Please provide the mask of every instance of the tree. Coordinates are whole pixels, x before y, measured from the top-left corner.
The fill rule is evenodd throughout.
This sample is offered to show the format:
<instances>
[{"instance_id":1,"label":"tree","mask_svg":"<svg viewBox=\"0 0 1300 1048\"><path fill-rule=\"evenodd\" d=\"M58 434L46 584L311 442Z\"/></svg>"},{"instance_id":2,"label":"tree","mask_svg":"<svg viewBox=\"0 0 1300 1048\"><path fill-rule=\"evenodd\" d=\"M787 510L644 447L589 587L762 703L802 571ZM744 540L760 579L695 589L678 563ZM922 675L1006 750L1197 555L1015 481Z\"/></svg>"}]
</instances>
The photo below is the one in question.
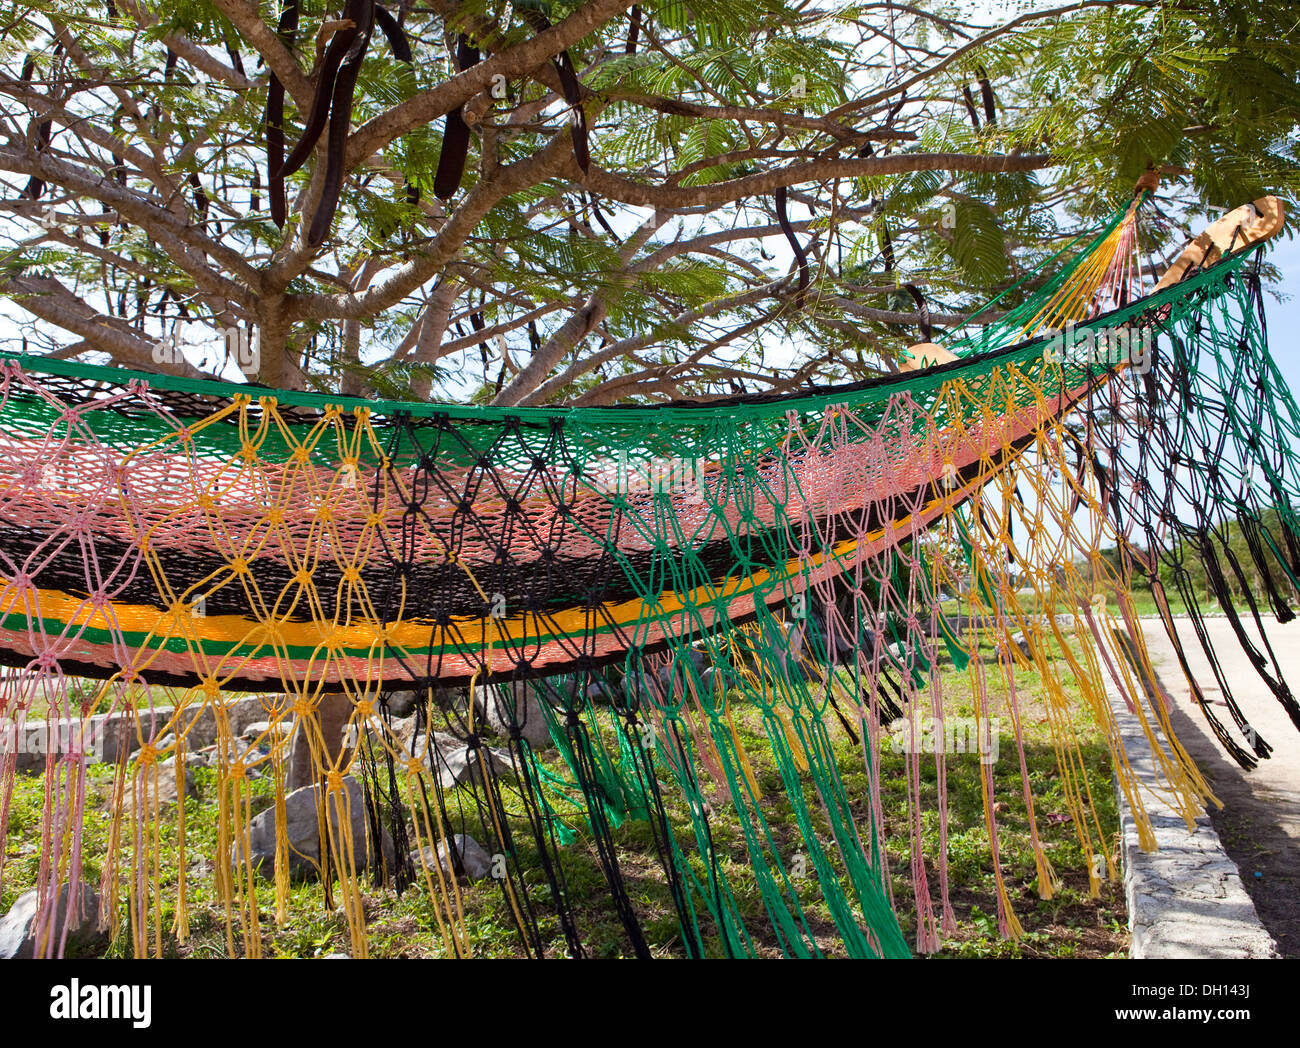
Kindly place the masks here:
<instances>
[{"instance_id":1,"label":"tree","mask_svg":"<svg viewBox=\"0 0 1300 1048\"><path fill-rule=\"evenodd\" d=\"M863 377L890 367L898 349L919 340L923 320L952 325L1124 200L1148 164L1166 172L1150 248L1156 261L1182 239L1177 224L1199 208L1232 206L1268 190L1296 198L1297 50L1285 5L1246 0L1092 0L980 22L950 2L844 4L814 0L498 2L323 0L109 0L103 5L47 0L1 4L0 288L15 322L0 329L6 348L193 375L243 369L257 383L398 398L453 397L509 405L703 397ZM197 330L215 342L208 354L182 348Z\"/></svg>"}]
</instances>

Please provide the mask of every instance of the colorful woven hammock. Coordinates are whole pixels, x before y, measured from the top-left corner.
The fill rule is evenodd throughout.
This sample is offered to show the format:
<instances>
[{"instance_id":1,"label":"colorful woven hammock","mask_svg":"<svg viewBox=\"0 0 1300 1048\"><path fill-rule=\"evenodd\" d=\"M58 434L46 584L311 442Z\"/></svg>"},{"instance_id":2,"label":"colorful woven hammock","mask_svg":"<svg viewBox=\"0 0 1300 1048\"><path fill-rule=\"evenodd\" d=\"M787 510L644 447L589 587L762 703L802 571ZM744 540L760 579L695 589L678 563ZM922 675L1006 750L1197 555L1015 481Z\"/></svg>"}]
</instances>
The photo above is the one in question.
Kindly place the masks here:
<instances>
[{"instance_id":1,"label":"colorful woven hammock","mask_svg":"<svg viewBox=\"0 0 1300 1048\"><path fill-rule=\"evenodd\" d=\"M564 848L578 825L595 840L608 891L633 953L648 955L644 921L613 846L612 830L628 818L646 821L687 954L752 955L763 942L794 956L823 954L828 935L852 957L908 954L890 897L879 796L879 752L891 722L930 719L942 735L941 661L966 670L977 725L1005 713L1020 744L1015 667L1039 672L1071 817L1095 889L1115 870L1078 765L1070 685L1109 738L1116 774L1148 839L1149 828L1114 726L1113 695L1139 714L1180 812L1193 819L1210 791L1169 731L1128 589L1150 581L1175 641L1159 568L1168 561L1187 607L1199 614L1184 564L1198 557L1255 666L1300 726L1300 712L1259 630L1260 609L1239 615L1224 580L1243 569L1220 539L1229 520L1246 530L1265 577L1300 578L1296 446L1300 417L1268 354L1256 251L1238 251L1143 298L1130 207L1040 288L969 337L949 341L950 363L835 389L658 407L508 409L376 402L149 375L44 358L0 357L0 633L2 730L17 738L34 703L76 723L96 705L134 714L138 748L115 782L119 802L99 884L113 922L125 895L136 953L161 952L164 932L186 936L186 887L159 870L159 781L204 710L224 711L238 693L265 692L279 813L292 737L308 747L320 789L326 882L338 881L357 957L366 955L366 921L345 776L365 765L370 826L398 838L382 875L433 897L448 956L472 954L457 883L428 853L458 831L452 809L469 805L492 835L503 913L526 954L545 953L539 921L557 921L571 956L587 948L565 879ZM260 953L259 894L274 891L277 920L288 919L289 858L282 824L271 886L259 884L249 861L247 765L224 726L218 768L221 846L212 860L229 918L231 952ZM910 754L907 773L917 950L934 951L955 920L948 889L944 753ZM62 884L80 882L87 753L60 750L51 735L40 886L47 918ZM440 750L377 726L395 690L417 689L422 719L467 747L479 770L454 788L439 773ZM735 715L753 711L801 837L777 841ZM764 912L742 912L731 886L736 867L711 834L718 805L734 808ZM1201 704L1223 744L1243 764L1268 753L1221 682L1232 725ZM992 769L981 779L1002 932L1020 932L999 866ZM815 931L788 872L794 850L817 880L833 929ZM868 788L854 797L831 750L832 731L860 739ZM1055 890L1021 750L1021 777L1042 896ZM939 853L926 856L920 827L927 802L940 817ZM686 804L691 833L673 834L664 811L668 796ZM509 762L492 756L483 700L492 706ZM103 681L100 694L71 699L66 676ZM1295 593L1270 586L1267 609L1284 619ZM539 717L562 759L543 761L535 744ZM937 767L937 801L921 788L922 761ZM17 765L4 763L3 836ZM40 952L59 952L61 932L47 919ZM1005 708L990 698L994 677L1009 689ZM349 723L354 744L340 744L337 720ZM944 611L965 591L968 614Z\"/></svg>"}]
</instances>

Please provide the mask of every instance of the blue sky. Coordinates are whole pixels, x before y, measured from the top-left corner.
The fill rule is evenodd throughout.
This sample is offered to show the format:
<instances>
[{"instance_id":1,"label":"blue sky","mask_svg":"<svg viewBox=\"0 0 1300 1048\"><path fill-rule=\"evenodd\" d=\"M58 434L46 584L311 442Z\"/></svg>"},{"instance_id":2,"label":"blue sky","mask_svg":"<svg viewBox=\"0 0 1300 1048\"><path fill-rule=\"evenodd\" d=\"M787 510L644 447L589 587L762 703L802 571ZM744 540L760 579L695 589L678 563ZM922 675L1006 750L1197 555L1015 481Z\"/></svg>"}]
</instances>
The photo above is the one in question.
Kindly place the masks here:
<instances>
[{"instance_id":1,"label":"blue sky","mask_svg":"<svg viewBox=\"0 0 1300 1048\"><path fill-rule=\"evenodd\" d=\"M1287 229L1292 234L1290 238L1284 237L1275 243L1270 252L1269 259L1282 270L1282 283L1278 291L1290 300L1281 303L1266 293L1265 303L1268 322L1270 351L1294 396L1300 392L1300 354L1296 351L1300 343L1300 236L1295 235L1296 223L1300 216L1289 215Z\"/></svg>"}]
</instances>

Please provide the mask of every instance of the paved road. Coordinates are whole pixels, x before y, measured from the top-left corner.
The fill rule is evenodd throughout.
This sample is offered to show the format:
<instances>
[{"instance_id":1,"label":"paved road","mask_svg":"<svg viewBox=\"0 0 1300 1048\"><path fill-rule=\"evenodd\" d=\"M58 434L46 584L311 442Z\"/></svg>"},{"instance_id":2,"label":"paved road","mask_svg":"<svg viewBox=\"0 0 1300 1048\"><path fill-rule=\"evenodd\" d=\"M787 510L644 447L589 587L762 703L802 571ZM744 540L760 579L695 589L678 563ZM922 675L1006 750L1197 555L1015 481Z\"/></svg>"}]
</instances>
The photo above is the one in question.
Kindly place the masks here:
<instances>
[{"instance_id":1,"label":"paved road","mask_svg":"<svg viewBox=\"0 0 1300 1048\"><path fill-rule=\"evenodd\" d=\"M1276 940L1284 957L1300 957L1300 732L1249 663L1226 619L1207 619L1207 629L1236 701L1259 734L1275 748L1272 756L1247 773L1220 748L1200 710L1193 703L1171 643L1158 619L1143 619L1144 631L1156 671L1176 704L1172 719L1176 733L1197 761L1225 809L1211 812L1212 820L1230 856L1236 862L1263 924ZM1188 618L1175 620L1192 670L1224 723L1231 724L1230 715ZM1300 623L1300 618L1285 625L1268 622L1267 637L1294 692L1300 697Z\"/></svg>"}]
</instances>

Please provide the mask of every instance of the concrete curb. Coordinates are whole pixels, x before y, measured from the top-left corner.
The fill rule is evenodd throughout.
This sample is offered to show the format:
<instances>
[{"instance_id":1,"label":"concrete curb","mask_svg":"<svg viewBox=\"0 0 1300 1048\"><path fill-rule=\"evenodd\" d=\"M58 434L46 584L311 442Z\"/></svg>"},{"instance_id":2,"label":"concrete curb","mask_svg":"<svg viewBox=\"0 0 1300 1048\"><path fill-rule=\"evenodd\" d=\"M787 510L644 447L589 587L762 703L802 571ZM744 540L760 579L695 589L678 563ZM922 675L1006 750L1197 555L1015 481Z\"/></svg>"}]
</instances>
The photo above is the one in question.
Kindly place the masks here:
<instances>
[{"instance_id":1,"label":"concrete curb","mask_svg":"<svg viewBox=\"0 0 1300 1048\"><path fill-rule=\"evenodd\" d=\"M1153 755L1139 721L1108 680L1108 694L1129 762L1139 782L1140 800L1149 817L1158 850L1148 853L1140 848L1136 820L1118 781L1114 780L1121 824L1123 873L1131 936L1131 958L1182 958L1221 959L1278 958L1277 944L1264 928L1241 881L1238 867L1228 856L1207 814L1197 818L1195 832L1189 833L1184 819L1167 803L1158 785Z\"/></svg>"}]
</instances>

